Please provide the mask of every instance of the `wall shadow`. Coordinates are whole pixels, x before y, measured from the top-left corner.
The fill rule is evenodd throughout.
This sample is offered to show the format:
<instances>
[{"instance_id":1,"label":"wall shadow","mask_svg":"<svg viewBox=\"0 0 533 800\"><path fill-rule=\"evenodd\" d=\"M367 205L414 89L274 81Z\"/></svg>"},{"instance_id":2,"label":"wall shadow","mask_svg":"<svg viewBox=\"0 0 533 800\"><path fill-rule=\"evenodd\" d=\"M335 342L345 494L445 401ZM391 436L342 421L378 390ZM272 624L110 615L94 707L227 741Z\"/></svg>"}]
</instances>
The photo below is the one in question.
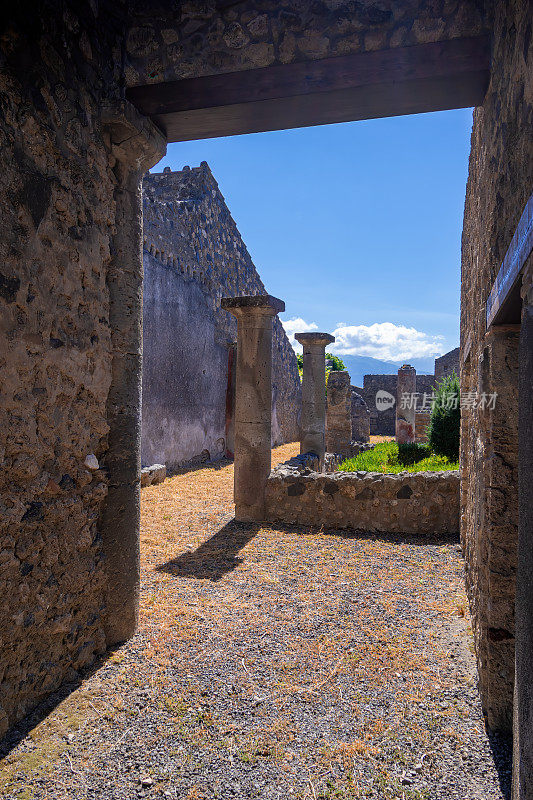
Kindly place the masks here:
<instances>
[{"instance_id":1,"label":"wall shadow","mask_svg":"<svg viewBox=\"0 0 533 800\"><path fill-rule=\"evenodd\" d=\"M238 557L239 552L257 533L261 529L261 524L249 523L242 523L232 520L224 526L195 550L186 552L167 562L156 567L157 571L167 573L177 577L193 577L218 581L226 574L232 571L242 563L243 559Z\"/></svg>"},{"instance_id":2,"label":"wall shadow","mask_svg":"<svg viewBox=\"0 0 533 800\"><path fill-rule=\"evenodd\" d=\"M291 524L282 522L265 522L261 526L282 533L286 533L304 536L308 534L313 535L321 534L346 539L380 541L388 543L407 543L421 546L430 545L460 545L460 533L431 534L389 533L361 529Z\"/></svg>"},{"instance_id":3,"label":"wall shadow","mask_svg":"<svg viewBox=\"0 0 533 800\"><path fill-rule=\"evenodd\" d=\"M512 759L513 742L511 733L507 733L496 731L490 731L490 729L486 728L487 735L495 766L498 774L499 784L504 800L511 800Z\"/></svg>"},{"instance_id":4,"label":"wall shadow","mask_svg":"<svg viewBox=\"0 0 533 800\"><path fill-rule=\"evenodd\" d=\"M282 523L240 523L233 519L193 551L188 551L156 567L156 571L165 572L176 577L192 577L217 581L240 565L244 559L238 557L238 553L263 527L282 533L294 534L303 536L321 533L345 539L362 539L392 543L408 543L422 546L432 544L459 544L459 536L454 534L433 536L405 534L390 534L348 529L323 529L318 527L297 525L289 525Z\"/></svg>"},{"instance_id":5,"label":"wall shadow","mask_svg":"<svg viewBox=\"0 0 533 800\"><path fill-rule=\"evenodd\" d=\"M167 470L167 477L173 477L207 469L211 469L217 471L233 464L233 460L226 457L214 460L204 460L206 461L197 460L189 462L179 467L171 468L170 466Z\"/></svg>"},{"instance_id":6,"label":"wall shadow","mask_svg":"<svg viewBox=\"0 0 533 800\"><path fill-rule=\"evenodd\" d=\"M81 687L84 682L105 665L108 660L122 645L117 645L108 649L101 655L96 657L92 663L76 671L72 670L73 675L71 679L66 679L60 686L45 697L39 702L24 717L14 724L0 740L0 770L2 766L2 761L42 722L71 694Z\"/></svg>"}]
</instances>

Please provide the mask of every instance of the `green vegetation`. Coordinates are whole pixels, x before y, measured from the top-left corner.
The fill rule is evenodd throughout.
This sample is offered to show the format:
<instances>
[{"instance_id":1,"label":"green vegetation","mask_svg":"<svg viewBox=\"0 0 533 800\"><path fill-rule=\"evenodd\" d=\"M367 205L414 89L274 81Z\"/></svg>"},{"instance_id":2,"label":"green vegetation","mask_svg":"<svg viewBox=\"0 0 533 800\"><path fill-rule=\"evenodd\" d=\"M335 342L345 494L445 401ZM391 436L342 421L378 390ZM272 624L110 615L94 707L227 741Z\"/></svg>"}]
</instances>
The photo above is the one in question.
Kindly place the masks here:
<instances>
[{"instance_id":1,"label":"green vegetation","mask_svg":"<svg viewBox=\"0 0 533 800\"><path fill-rule=\"evenodd\" d=\"M346 368L342 359L335 355L330 353L326 353L325 356L326 363L331 362L326 368L326 374L330 371L344 371Z\"/></svg>"},{"instance_id":2,"label":"green vegetation","mask_svg":"<svg viewBox=\"0 0 533 800\"><path fill-rule=\"evenodd\" d=\"M449 470L455 470L459 468L457 460L453 461L443 456L432 453L429 445L402 445L400 449L397 443L392 441L379 443L371 450L360 453L357 457L345 460L340 466L338 470L348 472L359 471L367 471L389 473L432 471Z\"/></svg>"},{"instance_id":3,"label":"green vegetation","mask_svg":"<svg viewBox=\"0 0 533 800\"><path fill-rule=\"evenodd\" d=\"M326 365L326 383L330 371L342 371L346 369L345 365L341 358L330 353L326 353L325 356L326 363L330 361L330 365ZM302 380L303 370L303 354L296 354L299 374L300 376L300 380Z\"/></svg>"},{"instance_id":4,"label":"green vegetation","mask_svg":"<svg viewBox=\"0 0 533 800\"><path fill-rule=\"evenodd\" d=\"M452 461L457 461L459 457L460 431L460 389L458 376L453 372L450 376L446 376L437 386L435 394L435 401L428 429L428 441L433 452Z\"/></svg>"}]
</instances>

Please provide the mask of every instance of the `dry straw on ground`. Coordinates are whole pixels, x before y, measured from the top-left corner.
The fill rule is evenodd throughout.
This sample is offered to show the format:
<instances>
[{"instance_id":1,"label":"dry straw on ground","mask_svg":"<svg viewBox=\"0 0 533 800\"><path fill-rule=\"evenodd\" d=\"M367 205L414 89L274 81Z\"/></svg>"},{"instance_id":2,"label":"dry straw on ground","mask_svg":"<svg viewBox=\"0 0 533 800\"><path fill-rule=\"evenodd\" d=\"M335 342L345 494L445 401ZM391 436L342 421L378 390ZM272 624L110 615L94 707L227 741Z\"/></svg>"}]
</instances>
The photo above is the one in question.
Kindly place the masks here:
<instances>
[{"instance_id":1,"label":"dry straw on ground","mask_svg":"<svg viewBox=\"0 0 533 800\"><path fill-rule=\"evenodd\" d=\"M5 798L71 800L138 798L301 798L375 798L381 800L490 800L502 797L479 706L463 582L463 566L457 542L241 524L232 521L232 465L224 464L177 475L143 491L141 624L138 636L116 651L30 730L1 762L0 795ZM275 464L296 453L295 444L274 451Z\"/></svg>"}]
</instances>

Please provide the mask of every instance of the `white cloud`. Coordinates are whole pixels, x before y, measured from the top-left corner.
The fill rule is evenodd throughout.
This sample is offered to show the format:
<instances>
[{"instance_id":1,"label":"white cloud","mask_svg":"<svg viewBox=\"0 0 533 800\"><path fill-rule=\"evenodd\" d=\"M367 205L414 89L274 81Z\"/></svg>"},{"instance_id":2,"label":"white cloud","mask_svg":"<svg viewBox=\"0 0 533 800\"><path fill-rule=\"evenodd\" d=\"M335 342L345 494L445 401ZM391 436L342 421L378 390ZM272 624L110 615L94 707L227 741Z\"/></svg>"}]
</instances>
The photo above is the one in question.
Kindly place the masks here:
<instances>
[{"instance_id":1,"label":"white cloud","mask_svg":"<svg viewBox=\"0 0 533 800\"><path fill-rule=\"evenodd\" d=\"M431 357L443 354L442 336L431 336L414 328L398 325L388 322L369 325L351 326L339 323L336 329L332 332L336 339L335 344L331 347L332 351L339 355L361 355L389 361L402 361L414 358Z\"/></svg>"},{"instance_id":2,"label":"white cloud","mask_svg":"<svg viewBox=\"0 0 533 800\"><path fill-rule=\"evenodd\" d=\"M318 330L317 324L313 322L309 323L306 322L301 318L296 317L288 320L281 320L283 327L292 346L296 352L301 353L303 350L302 346L294 339L294 334L297 333Z\"/></svg>"},{"instance_id":3,"label":"white cloud","mask_svg":"<svg viewBox=\"0 0 533 800\"><path fill-rule=\"evenodd\" d=\"M431 336L413 327L398 325L389 322L375 323L369 326L361 325L355 326L340 322L332 333L337 338L335 342L328 350L338 355L354 355L369 356L381 360L399 362L411 359L437 356L443 354L442 336ZM294 333L318 330L318 325L314 322L308 323L302 318L296 317L282 322L290 342L296 352L302 353L302 347L294 338Z\"/></svg>"}]
</instances>

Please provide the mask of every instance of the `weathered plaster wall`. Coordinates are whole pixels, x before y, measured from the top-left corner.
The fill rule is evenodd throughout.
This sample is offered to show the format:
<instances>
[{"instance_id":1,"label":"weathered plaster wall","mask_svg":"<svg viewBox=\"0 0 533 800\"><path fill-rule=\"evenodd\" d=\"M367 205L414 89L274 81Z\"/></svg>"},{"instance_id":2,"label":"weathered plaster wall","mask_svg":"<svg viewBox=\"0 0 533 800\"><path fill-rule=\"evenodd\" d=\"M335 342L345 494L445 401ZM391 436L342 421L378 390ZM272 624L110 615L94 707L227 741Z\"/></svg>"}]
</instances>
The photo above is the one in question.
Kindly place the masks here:
<instances>
[{"instance_id":1,"label":"weathered plaster wall","mask_svg":"<svg viewBox=\"0 0 533 800\"><path fill-rule=\"evenodd\" d=\"M462 538L467 564L467 585L472 613L482 695L489 725L493 728L510 729L512 718L514 639L514 592L517 527L517 333L511 329L486 335L485 309L487 297L533 184L533 61L531 8L529 3L499 1L494 4L494 30L492 76L484 105L475 111L465 209L462 248L461 345L461 391L499 392L495 411L474 410L462 415L461 455L462 483Z\"/></svg>"},{"instance_id":2,"label":"weathered plaster wall","mask_svg":"<svg viewBox=\"0 0 533 800\"><path fill-rule=\"evenodd\" d=\"M126 45L126 79L128 86L215 74L382 49L475 35L484 31L483 5L475 0L424 0L409 0L399 3L388 0L373 3L344 0L333 2L304 2L300 0L255 0L251 3L227 3L224 8L213 0L183 2L170 9L166 3L158 15L152 5L137 0L130 4L130 25Z\"/></svg>"},{"instance_id":3,"label":"weathered plaster wall","mask_svg":"<svg viewBox=\"0 0 533 800\"><path fill-rule=\"evenodd\" d=\"M162 462L172 466L195 459L208 451L210 459L223 456L227 445L226 394L228 378L228 350L236 341L236 320L219 307L222 296L265 294L265 289L207 162L198 167L147 175L144 180L144 263L145 271L144 306L143 438L142 463ZM273 408L272 431L273 444L298 440L301 391L296 358L277 316L273 330Z\"/></svg>"},{"instance_id":4,"label":"weathered plaster wall","mask_svg":"<svg viewBox=\"0 0 533 800\"><path fill-rule=\"evenodd\" d=\"M288 523L395 533L424 534L457 534L459 530L459 472L387 474L366 472L349 473L341 472L326 475L315 472L303 475L299 468L286 463L272 471L267 484L267 519Z\"/></svg>"},{"instance_id":5,"label":"weathered plaster wall","mask_svg":"<svg viewBox=\"0 0 533 800\"><path fill-rule=\"evenodd\" d=\"M43 3L12 10L0 36L1 71L0 160L0 597L0 735L40 699L105 649L103 626L104 576L98 521L107 493L106 472L86 470L84 459L92 452L102 463L107 450L107 402L111 381L111 339L107 277L114 218L114 177L100 121L100 108L118 92L117 4L112 15L104 4Z\"/></svg>"},{"instance_id":6,"label":"weathered plaster wall","mask_svg":"<svg viewBox=\"0 0 533 800\"><path fill-rule=\"evenodd\" d=\"M215 335L215 321L208 295L203 291L202 284L144 252L143 317L143 392L141 461L145 465L164 463L172 469L186 462L222 458L225 453L225 411L228 365L228 350L216 342Z\"/></svg>"}]
</instances>

